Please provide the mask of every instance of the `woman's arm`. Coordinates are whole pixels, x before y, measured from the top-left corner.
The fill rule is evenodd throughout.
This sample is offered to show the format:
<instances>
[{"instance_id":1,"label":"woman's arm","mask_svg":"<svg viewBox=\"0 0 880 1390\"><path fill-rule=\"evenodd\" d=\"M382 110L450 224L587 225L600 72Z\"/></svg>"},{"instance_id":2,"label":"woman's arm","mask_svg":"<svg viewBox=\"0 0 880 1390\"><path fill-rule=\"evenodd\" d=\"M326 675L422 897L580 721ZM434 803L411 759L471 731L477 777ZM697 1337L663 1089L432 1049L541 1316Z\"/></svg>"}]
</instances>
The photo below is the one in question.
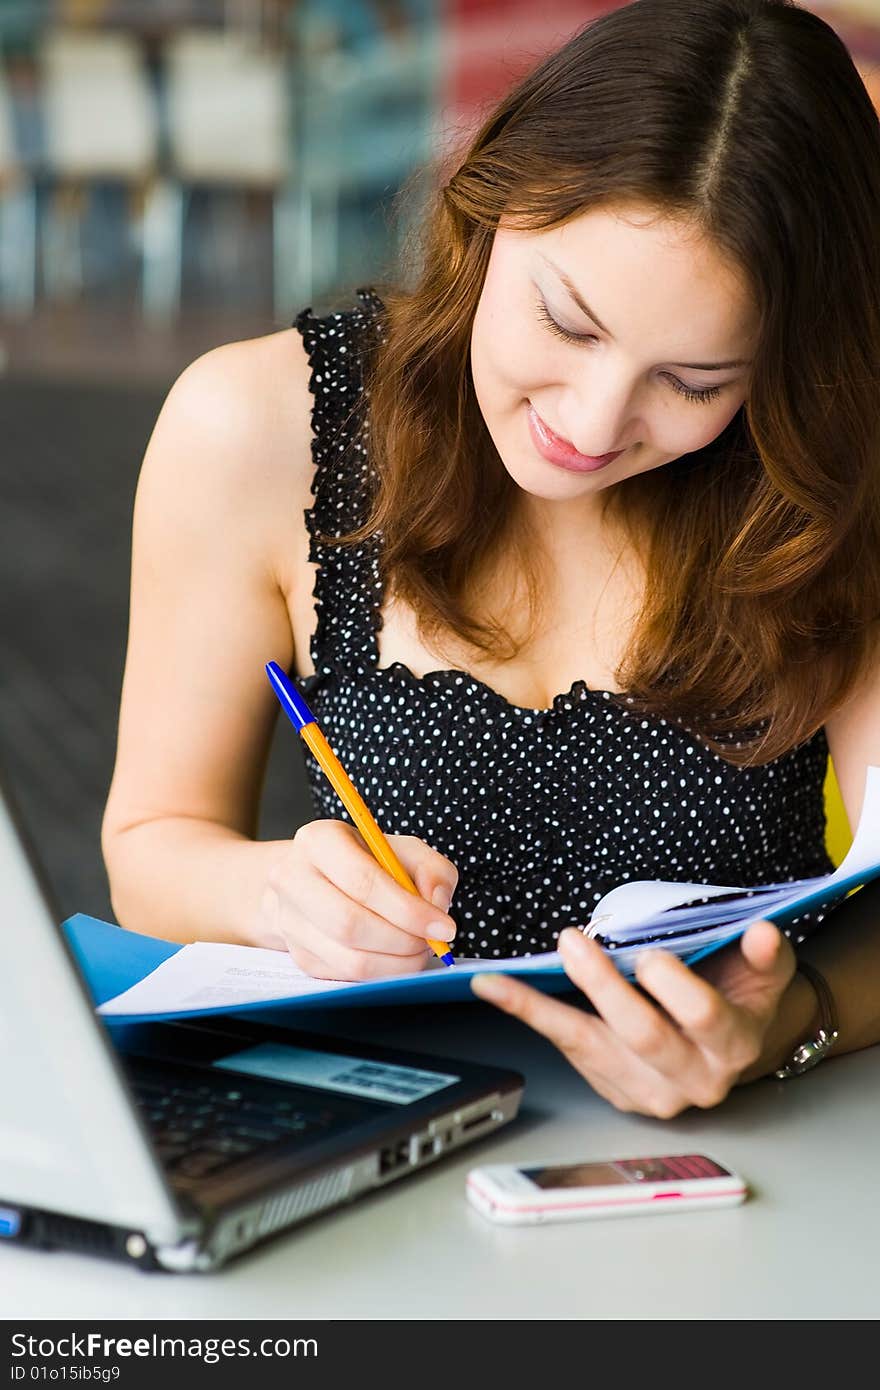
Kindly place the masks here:
<instances>
[{"instance_id":1,"label":"woman's arm","mask_svg":"<svg viewBox=\"0 0 880 1390\"><path fill-rule=\"evenodd\" d=\"M817 969L827 980L836 1004L839 1033L831 1057L880 1042L880 884L876 880L851 895L828 916L824 927L799 948L798 956ZM779 1009L768 1031L758 1060L741 1074L740 1082L747 1082L771 1073L787 1061L800 1043L814 1037L820 1022L816 993L804 977L796 973L781 999Z\"/></svg>"},{"instance_id":2,"label":"woman's arm","mask_svg":"<svg viewBox=\"0 0 880 1390\"><path fill-rule=\"evenodd\" d=\"M293 330L210 352L185 372L168 397L146 454L135 507L130 626L116 764L102 835L115 913L123 927L180 941L219 940L283 948L311 975L337 979L369 979L422 968L432 955L427 939L453 940L455 925L446 913L458 873L445 857L414 836L389 837L419 892L410 894L380 867L354 828L340 820L314 820L283 841L256 842L258 808L277 703L264 671L268 659L290 669L295 653L290 617L296 602L310 601L314 582L303 515L312 498L310 367L299 335Z\"/></svg>"},{"instance_id":3,"label":"woman's arm","mask_svg":"<svg viewBox=\"0 0 880 1390\"><path fill-rule=\"evenodd\" d=\"M289 668L294 654L286 597L302 548L296 527L309 500L312 464L308 363L298 333L287 331L213 350L191 365L172 388L149 443L138 486L134 515L130 625L114 775L103 822L102 841L115 913L126 928L176 939L255 940L261 897L278 845L252 841L276 708L263 668L269 657Z\"/></svg>"}]
</instances>

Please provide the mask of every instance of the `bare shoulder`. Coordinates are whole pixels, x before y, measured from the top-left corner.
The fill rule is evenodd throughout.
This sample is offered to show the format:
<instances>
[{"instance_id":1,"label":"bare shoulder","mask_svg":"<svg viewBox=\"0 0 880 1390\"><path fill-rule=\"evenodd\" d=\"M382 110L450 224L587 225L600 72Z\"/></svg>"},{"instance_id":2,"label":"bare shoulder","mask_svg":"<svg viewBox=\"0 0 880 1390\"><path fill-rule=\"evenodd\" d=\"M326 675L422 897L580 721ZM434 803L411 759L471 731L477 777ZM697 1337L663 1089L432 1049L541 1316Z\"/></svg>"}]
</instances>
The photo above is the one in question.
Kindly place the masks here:
<instances>
[{"instance_id":1,"label":"bare shoulder","mask_svg":"<svg viewBox=\"0 0 880 1390\"><path fill-rule=\"evenodd\" d=\"M138 506L148 511L151 500L168 518L169 508L185 522L197 514L209 525L233 524L236 537L244 540L250 528L259 544L274 551L273 536L277 542L279 556L288 552L291 530L308 502L312 473L310 367L300 333L294 327L260 337L224 344L201 355L182 372L169 392L153 432L142 469Z\"/></svg>"},{"instance_id":2,"label":"bare shoulder","mask_svg":"<svg viewBox=\"0 0 880 1390\"><path fill-rule=\"evenodd\" d=\"M187 367L175 385L188 387L195 397L201 387L212 388L219 384L233 389L228 405L233 409L251 406L258 410L277 406L288 400L293 408L306 406L308 392L308 360L300 332L293 328L288 328L261 336L223 344L206 352Z\"/></svg>"}]
</instances>

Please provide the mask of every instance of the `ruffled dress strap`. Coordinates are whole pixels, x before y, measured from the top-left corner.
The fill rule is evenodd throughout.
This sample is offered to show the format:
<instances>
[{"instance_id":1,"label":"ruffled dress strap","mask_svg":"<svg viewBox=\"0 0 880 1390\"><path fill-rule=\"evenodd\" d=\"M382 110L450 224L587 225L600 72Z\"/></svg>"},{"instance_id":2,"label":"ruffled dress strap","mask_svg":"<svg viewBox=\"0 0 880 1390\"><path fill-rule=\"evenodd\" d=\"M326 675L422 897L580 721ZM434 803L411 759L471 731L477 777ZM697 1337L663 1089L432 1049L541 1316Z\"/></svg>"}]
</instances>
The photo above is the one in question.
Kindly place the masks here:
<instances>
[{"instance_id":1,"label":"ruffled dress strap","mask_svg":"<svg viewBox=\"0 0 880 1390\"><path fill-rule=\"evenodd\" d=\"M375 668L377 615L381 594L376 541L350 546L328 545L321 537L341 535L365 522L375 478L370 462L367 396L363 382L364 356L381 337L382 301L370 288L356 290L360 306L316 318L309 307L298 313L294 325L301 334L311 367L309 386L312 396L312 504L304 513L310 539L309 558L317 567L313 589L317 619L310 650L315 679L337 672L367 671Z\"/></svg>"}]
</instances>

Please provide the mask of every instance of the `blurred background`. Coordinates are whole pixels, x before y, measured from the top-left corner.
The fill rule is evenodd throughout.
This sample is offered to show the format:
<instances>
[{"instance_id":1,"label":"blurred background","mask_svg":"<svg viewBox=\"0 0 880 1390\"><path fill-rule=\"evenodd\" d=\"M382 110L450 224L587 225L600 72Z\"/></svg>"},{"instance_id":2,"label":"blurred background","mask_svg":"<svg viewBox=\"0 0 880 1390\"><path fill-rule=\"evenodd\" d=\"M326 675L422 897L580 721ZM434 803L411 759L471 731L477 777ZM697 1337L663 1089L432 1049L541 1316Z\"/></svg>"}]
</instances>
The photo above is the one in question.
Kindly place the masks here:
<instances>
[{"instance_id":1,"label":"blurred background","mask_svg":"<svg viewBox=\"0 0 880 1390\"><path fill-rule=\"evenodd\" d=\"M402 216L391 218L394 197L404 182L465 137L509 85L589 19L627 0L287 0L0 0L0 758L40 846L63 914L84 911L113 920L98 843L101 813L110 778L126 635L131 508L140 460L166 391L185 364L214 345L286 327L307 304L319 312L349 304L354 288L393 274L401 241L423 205L417 181ZM284 725L270 760L261 835L286 835L311 815L297 740ZM809 5L842 34L880 105L880 0L827 0Z\"/></svg>"}]
</instances>

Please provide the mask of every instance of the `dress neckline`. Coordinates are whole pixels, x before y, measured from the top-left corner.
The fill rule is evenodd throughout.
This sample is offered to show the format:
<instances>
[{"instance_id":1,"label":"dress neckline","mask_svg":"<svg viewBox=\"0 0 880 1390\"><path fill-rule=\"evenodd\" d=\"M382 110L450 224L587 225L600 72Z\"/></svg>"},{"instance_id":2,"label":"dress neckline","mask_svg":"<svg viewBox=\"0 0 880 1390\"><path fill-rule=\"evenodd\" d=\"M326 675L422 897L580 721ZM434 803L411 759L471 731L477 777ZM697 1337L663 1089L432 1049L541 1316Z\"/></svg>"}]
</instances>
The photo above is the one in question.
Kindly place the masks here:
<instances>
[{"instance_id":1,"label":"dress neckline","mask_svg":"<svg viewBox=\"0 0 880 1390\"><path fill-rule=\"evenodd\" d=\"M388 672L409 685L419 687L431 685L439 689L470 687L473 693L494 704L497 709L526 723L537 722L560 711L573 708L575 704L588 700L602 700L611 703L632 703L626 693L592 687L582 678L575 678L567 689L556 694L548 706L524 706L513 702L486 681L463 668L456 667L434 668L419 676L404 661L396 660L381 666L378 639L384 624L382 608L385 598L385 588L376 565L375 593L370 604L370 625L369 662L371 671L378 675Z\"/></svg>"}]
</instances>

